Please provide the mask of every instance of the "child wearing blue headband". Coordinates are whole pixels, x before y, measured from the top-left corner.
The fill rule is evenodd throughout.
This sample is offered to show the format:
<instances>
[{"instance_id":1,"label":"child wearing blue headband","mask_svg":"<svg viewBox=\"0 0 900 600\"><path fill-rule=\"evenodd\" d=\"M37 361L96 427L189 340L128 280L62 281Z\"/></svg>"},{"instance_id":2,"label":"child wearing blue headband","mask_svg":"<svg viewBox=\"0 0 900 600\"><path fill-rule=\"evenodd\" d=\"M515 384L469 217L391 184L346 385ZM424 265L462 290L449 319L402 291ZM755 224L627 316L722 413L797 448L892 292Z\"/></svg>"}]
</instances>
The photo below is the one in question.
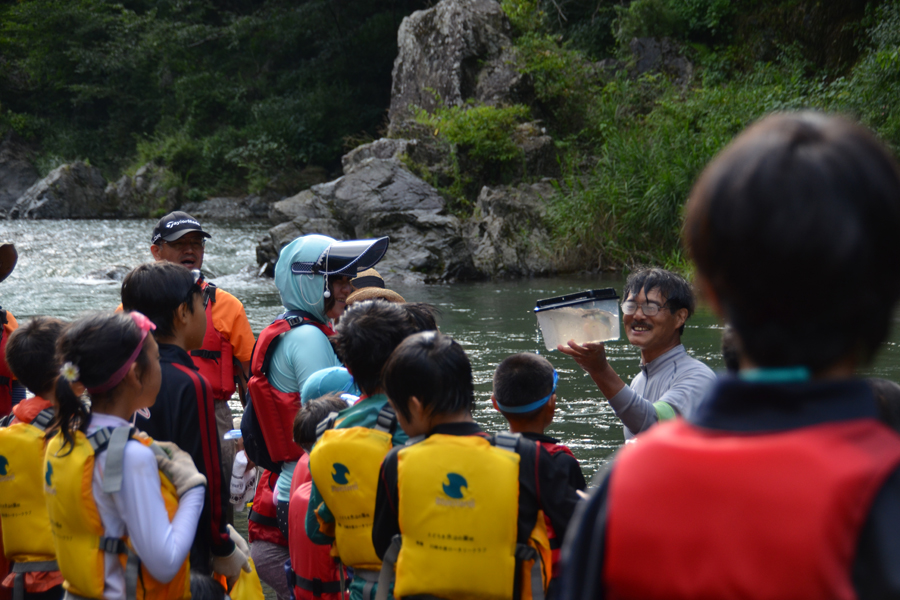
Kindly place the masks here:
<instances>
[{"instance_id":1,"label":"child wearing blue headband","mask_svg":"<svg viewBox=\"0 0 900 600\"><path fill-rule=\"evenodd\" d=\"M493 383L492 403L508 422L511 433L517 433L535 442L538 447L550 454L555 468L568 473L569 486L577 490L585 490L586 484L580 465L569 448L543 432L553 420L556 404L556 392L559 376L547 359L531 353L520 353L508 357L502 361L495 371ZM553 578L548 596L552 596L559 571L559 555L562 532L553 532L552 523L547 522L553 560Z\"/></svg>"}]
</instances>

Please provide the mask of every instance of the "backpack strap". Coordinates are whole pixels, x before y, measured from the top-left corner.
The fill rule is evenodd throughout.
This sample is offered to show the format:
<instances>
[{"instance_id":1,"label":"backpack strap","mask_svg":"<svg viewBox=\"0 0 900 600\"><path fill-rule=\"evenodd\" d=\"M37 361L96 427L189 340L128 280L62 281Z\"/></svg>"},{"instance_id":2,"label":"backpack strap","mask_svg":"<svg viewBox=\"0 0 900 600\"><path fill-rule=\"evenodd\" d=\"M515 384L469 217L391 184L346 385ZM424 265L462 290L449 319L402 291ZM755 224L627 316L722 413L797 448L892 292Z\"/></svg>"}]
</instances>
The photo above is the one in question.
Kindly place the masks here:
<instances>
[{"instance_id":1,"label":"backpack strap","mask_svg":"<svg viewBox=\"0 0 900 600\"><path fill-rule=\"evenodd\" d=\"M394 567L397 560L402 543L402 538L400 534L394 535L390 545L383 558L382 565L378 578L375 600L387 600L390 589L395 578L395 572Z\"/></svg>"},{"instance_id":2,"label":"backpack strap","mask_svg":"<svg viewBox=\"0 0 900 600\"><path fill-rule=\"evenodd\" d=\"M517 452L517 448L521 435L507 432L500 432L493 435L492 444L501 449L513 452Z\"/></svg>"}]
</instances>

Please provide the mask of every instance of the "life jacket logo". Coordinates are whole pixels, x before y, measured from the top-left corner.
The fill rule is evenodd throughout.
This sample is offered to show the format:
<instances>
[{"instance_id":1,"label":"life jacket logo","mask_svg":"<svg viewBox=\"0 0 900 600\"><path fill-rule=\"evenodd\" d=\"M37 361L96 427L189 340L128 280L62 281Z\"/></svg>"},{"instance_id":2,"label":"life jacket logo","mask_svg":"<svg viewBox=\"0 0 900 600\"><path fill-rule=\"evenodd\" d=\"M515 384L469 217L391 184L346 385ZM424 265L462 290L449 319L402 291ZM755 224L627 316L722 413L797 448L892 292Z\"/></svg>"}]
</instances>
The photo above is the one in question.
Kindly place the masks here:
<instances>
[{"instance_id":1,"label":"life jacket logo","mask_svg":"<svg viewBox=\"0 0 900 600\"><path fill-rule=\"evenodd\" d=\"M45 480L47 487L52 487L51 478L53 471L51 463L48 460L47 467L47 468L45 476Z\"/></svg>"},{"instance_id":2,"label":"life jacket logo","mask_svg":"<svg viewBox=\"0 0 900 600\"><path fill-rule=\"evenodd\" d=\"M468 508L475 508L475 499L465 500L462 488L466 488L467 493L469 491L467 481L463 476L456 473L447 473L446 477L447 481L441 485L446 498L439 496L435 498L436 505L441 506Z\"/></svg>"},{"instance_id":3,"label":"life jacket logo","mask_svg":"<svg viewBox=\"0 0 900 600\"><path fill-rule=\"evenodd\" d=\"M340 485L345 485L349 483L347 476L349 473L349 469L344 465L340 463L334 463L332 477L335 482Z\"/></svg>"},{"instance_id":4,"label":"life jacket logo","mask_svg":"<svg viewBox=\"0 0 900 600\"><path fill-rule=\"evenodd\" d=\"M4 456L0 455L0 476L4 476L8 474L7 472L7 468L9 464L8 459Z\"/></svg>"},{"instance_id":5,"label":"life jacket logo","mask_svg":"<svg viewBox=\"0 0 900 600\"><path fill-rule=\"evenodd\" d=\"M358 490L358 483L349 483L348 476L350 472L349 468L340 463L333 463L333 467L332 478L337 485L332 485L331 488L333 492L344 492Z\"/></svg>"}]
</instances>

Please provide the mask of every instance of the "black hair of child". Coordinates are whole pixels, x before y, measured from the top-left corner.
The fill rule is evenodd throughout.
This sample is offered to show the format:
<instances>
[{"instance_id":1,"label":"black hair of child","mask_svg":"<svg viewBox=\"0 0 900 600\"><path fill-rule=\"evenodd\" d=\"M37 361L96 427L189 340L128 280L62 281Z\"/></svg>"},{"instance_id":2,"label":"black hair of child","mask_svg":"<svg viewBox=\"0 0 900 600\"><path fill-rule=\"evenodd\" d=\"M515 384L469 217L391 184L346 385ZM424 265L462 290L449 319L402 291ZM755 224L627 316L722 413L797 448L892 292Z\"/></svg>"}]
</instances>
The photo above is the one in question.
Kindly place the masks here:
<instances>
[{"instance_id":1,"label":"black hair of child","mask_svg":"<svg viewBox=\"0 0 900 600\"><path fill-rule=\"evenodd\" d=\"M122 306L125 311L137 311L145 315L155 324L157 329L153 332L156 337L169 337L174 335L174 315L179 306L186 303L189 311L193 312L194 295L203 293L200 285L194 282L192 273L184 267L167 261L159 261L140 265L128 273L123 280L121 291Z\"/></svg>"},{"instance_id":2,"label":"black hair of child","mask_svg":"<svg viewBox=\"0 0 900 600\"><path fill-rule=\"evenodd\" d=\"M879 378L867 378L866 381L872 389L878 408L880 420L900 434L900 385L890 380Z\"/></svg>"},{"instance_id":3,"label":"black hair of child","mask_svg":"<svg viewBox=\"0 0 900 600\"><path fill-rule=\"evenodd\" d=\"M410 418L409 399L414 395L431 415L454 414L464 410L474 411L475 403L471 364L462 347L450 337L437 332L428 331L415 334L404 340L391 355L384 368L384 384L386 392L396 410L406 418Z\"/></svg>"},{"instance_id":4,"label":"black hair of child","mask_svg":"<svg viewBox=\"0 0 900 600\"><path fill-rule=\"evenodd\" d=\"M35 317L12 333L7 341L6 352L7 364L17 380L36 396L46 397L54 389L59 370L59 364L56 358L56 348L57 342L66 324L61 320L50 317Z\"/></svg>"},{"instance_id":5,"label":"black hair of child","mask_svg":"<svg viewBox=\"0 0 900 600\"><path fill-rule=\"evenodd\" d=\"M220 583L210 576L197 571L192 570L190 574L190 591L192 600L224 600L226 597L226 592Z\"/></svg>"},{"instance_id":6,"label":"black hair of child","mask_svg":"<svg viewBox=\"0 0 900 600\"><path fill-rule=\"evenodd\" d=\"M493 379L493 394L499 404L512 407L530 404L548 396L553 388L553 380L554 368L545 358L532 353L520 353L508 357L501 362L495 371ZM511 413L501 412L508 420L512 418L518 421L528 421L534 418L544 409L545 405L527 413Z\"/></svg>"},{"instance_id":7,"label":"black hair of child","mask_svg":"<svg viewBox=\"0 0 900 600\"><path fill-rule=\"evenodd\" d=\"M900 254L895 243L900 226L900 172L893 156L866 128L845 119L812 112L774 114L753 125L709 165L693 189L686 211L683 239L696 268L740 338L742 355L760 367L806 366L814 375L851 356L859 363L869 361L889 332L894 307L900 295Z\"/></svg>"},{"instance_id":8,"label":"black hair of child","mask_svg":"<svg viewBox=\"0 0 900 600\"><path fill-rule=\"evenodd\" d=\"M341 317L336 329L336 342L340 352L340 357L362 391L367 395L373 394L381 385L381 371L388 358L397 346L408 336L419 331L420 320L410 316L410 310L403 305L378 299L359 302L349 307Z\"/></svg>"},{"instance_id":9,"label":"black hair of child","mask_svg":"<svg viewBox=\"0 0 900 600\"><path fill-rule=\"evenodd\" d=\"M142 331L126 313L101 312L87 315L77 319L64 328L57 341L56 360L65 369L67 363L71 363L77 370L77 382L89 388L103 385L124 365L142 339ZM68 380L62 376L57 379L56 394L58 408L54 423L61 430L64 440L63 447L74 444L74 432L78 430L85 432L90 420L90 408L80 397L76 396ZM143 348L136 361L142 378L150 363L147 354L147 345L143 342ZM91 395L92 404L104 403L115 396L118 385L109 391Z\"/></svg>"},{"instance_id":10,"label":"black hair of child","mask_svg":"<svg viewBox=\"0 0 900 600\"><path fill-rule=\"evenodd\" d=\"M437 330L436 316L439 312L434 306L427 303L415 302L407 302L400 305L406 309L410 319L413 321L415 331L433 331Z\"/></svg>"},{"instance_id":11,"label":"black hair of child","mask_svg":"<svg viewBox=\"0 0 900 600\"><path fill-rule=\"evenodd\" d=\"M723 359L724 365L728 373L735 374L739 372L740 368L740 356L739 343L736 333L731 325L726 324L723 329L721 341L721 352Z\"/></svg>"},{"instance_id":12,"label":"black hair of child","mask_svg":"<svg viewBox=\"0 0 900 600\"><path fill-rule=\"evenodd\" d=\"M688 310L688 319L693 315L695 308L695 298L690 284L680 275L664 269L652 267L644 267L634 271L628 276L623 291L623 300L627 300L629 296L637 297L642 291L646 294L655 289L666 299L665 305L672 314L683 308ZM684 324L679 330L679 334L684 334Z\"/></svg>"},{"instance_id":13,"label":"black hair of child","mask_svg":"<svg viewBox=\"0 0 900 600\"><path fill-rule=\"evenodd\" d=\"M338 412L349 406L341 397L341 392L333 392L309 401L301 406L295 417L293 425L293 438L295 443L306 450L316 442L316 429L318 424L326 418L332 412Z\"/></svg>"}]
</instances>

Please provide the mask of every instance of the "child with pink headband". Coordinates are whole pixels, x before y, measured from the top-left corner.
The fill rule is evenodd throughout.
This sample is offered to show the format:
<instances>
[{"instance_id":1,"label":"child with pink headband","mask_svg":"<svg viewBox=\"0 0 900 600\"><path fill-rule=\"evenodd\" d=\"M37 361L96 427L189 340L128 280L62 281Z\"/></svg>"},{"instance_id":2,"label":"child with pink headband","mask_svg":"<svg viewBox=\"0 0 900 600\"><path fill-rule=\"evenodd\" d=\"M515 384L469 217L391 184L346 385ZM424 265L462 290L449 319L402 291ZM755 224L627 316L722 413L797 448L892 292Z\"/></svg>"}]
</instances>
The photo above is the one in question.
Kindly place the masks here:
<instances>
[{"instance_id":1,"label":"child with pink headband","mask_svg":"<svg viewBox=\"0 0 900 600\"><path fill-rule=\"evenodd\" d=\"M157 342L150 333L156 326L143 315L136 312L124 314L98 313L78 319L64 329L57 346L58 361L62 365L56 387L58 431L48 444L43 480L60 571L63 575L68 596L103 599L147 598L174 599L187 597L190 587L188 556L203 503L206 478L196 470L190 457L172 443L156 443L130 426L134 412L154 405L161 381Z\"/></svg>"}]
</instances>

